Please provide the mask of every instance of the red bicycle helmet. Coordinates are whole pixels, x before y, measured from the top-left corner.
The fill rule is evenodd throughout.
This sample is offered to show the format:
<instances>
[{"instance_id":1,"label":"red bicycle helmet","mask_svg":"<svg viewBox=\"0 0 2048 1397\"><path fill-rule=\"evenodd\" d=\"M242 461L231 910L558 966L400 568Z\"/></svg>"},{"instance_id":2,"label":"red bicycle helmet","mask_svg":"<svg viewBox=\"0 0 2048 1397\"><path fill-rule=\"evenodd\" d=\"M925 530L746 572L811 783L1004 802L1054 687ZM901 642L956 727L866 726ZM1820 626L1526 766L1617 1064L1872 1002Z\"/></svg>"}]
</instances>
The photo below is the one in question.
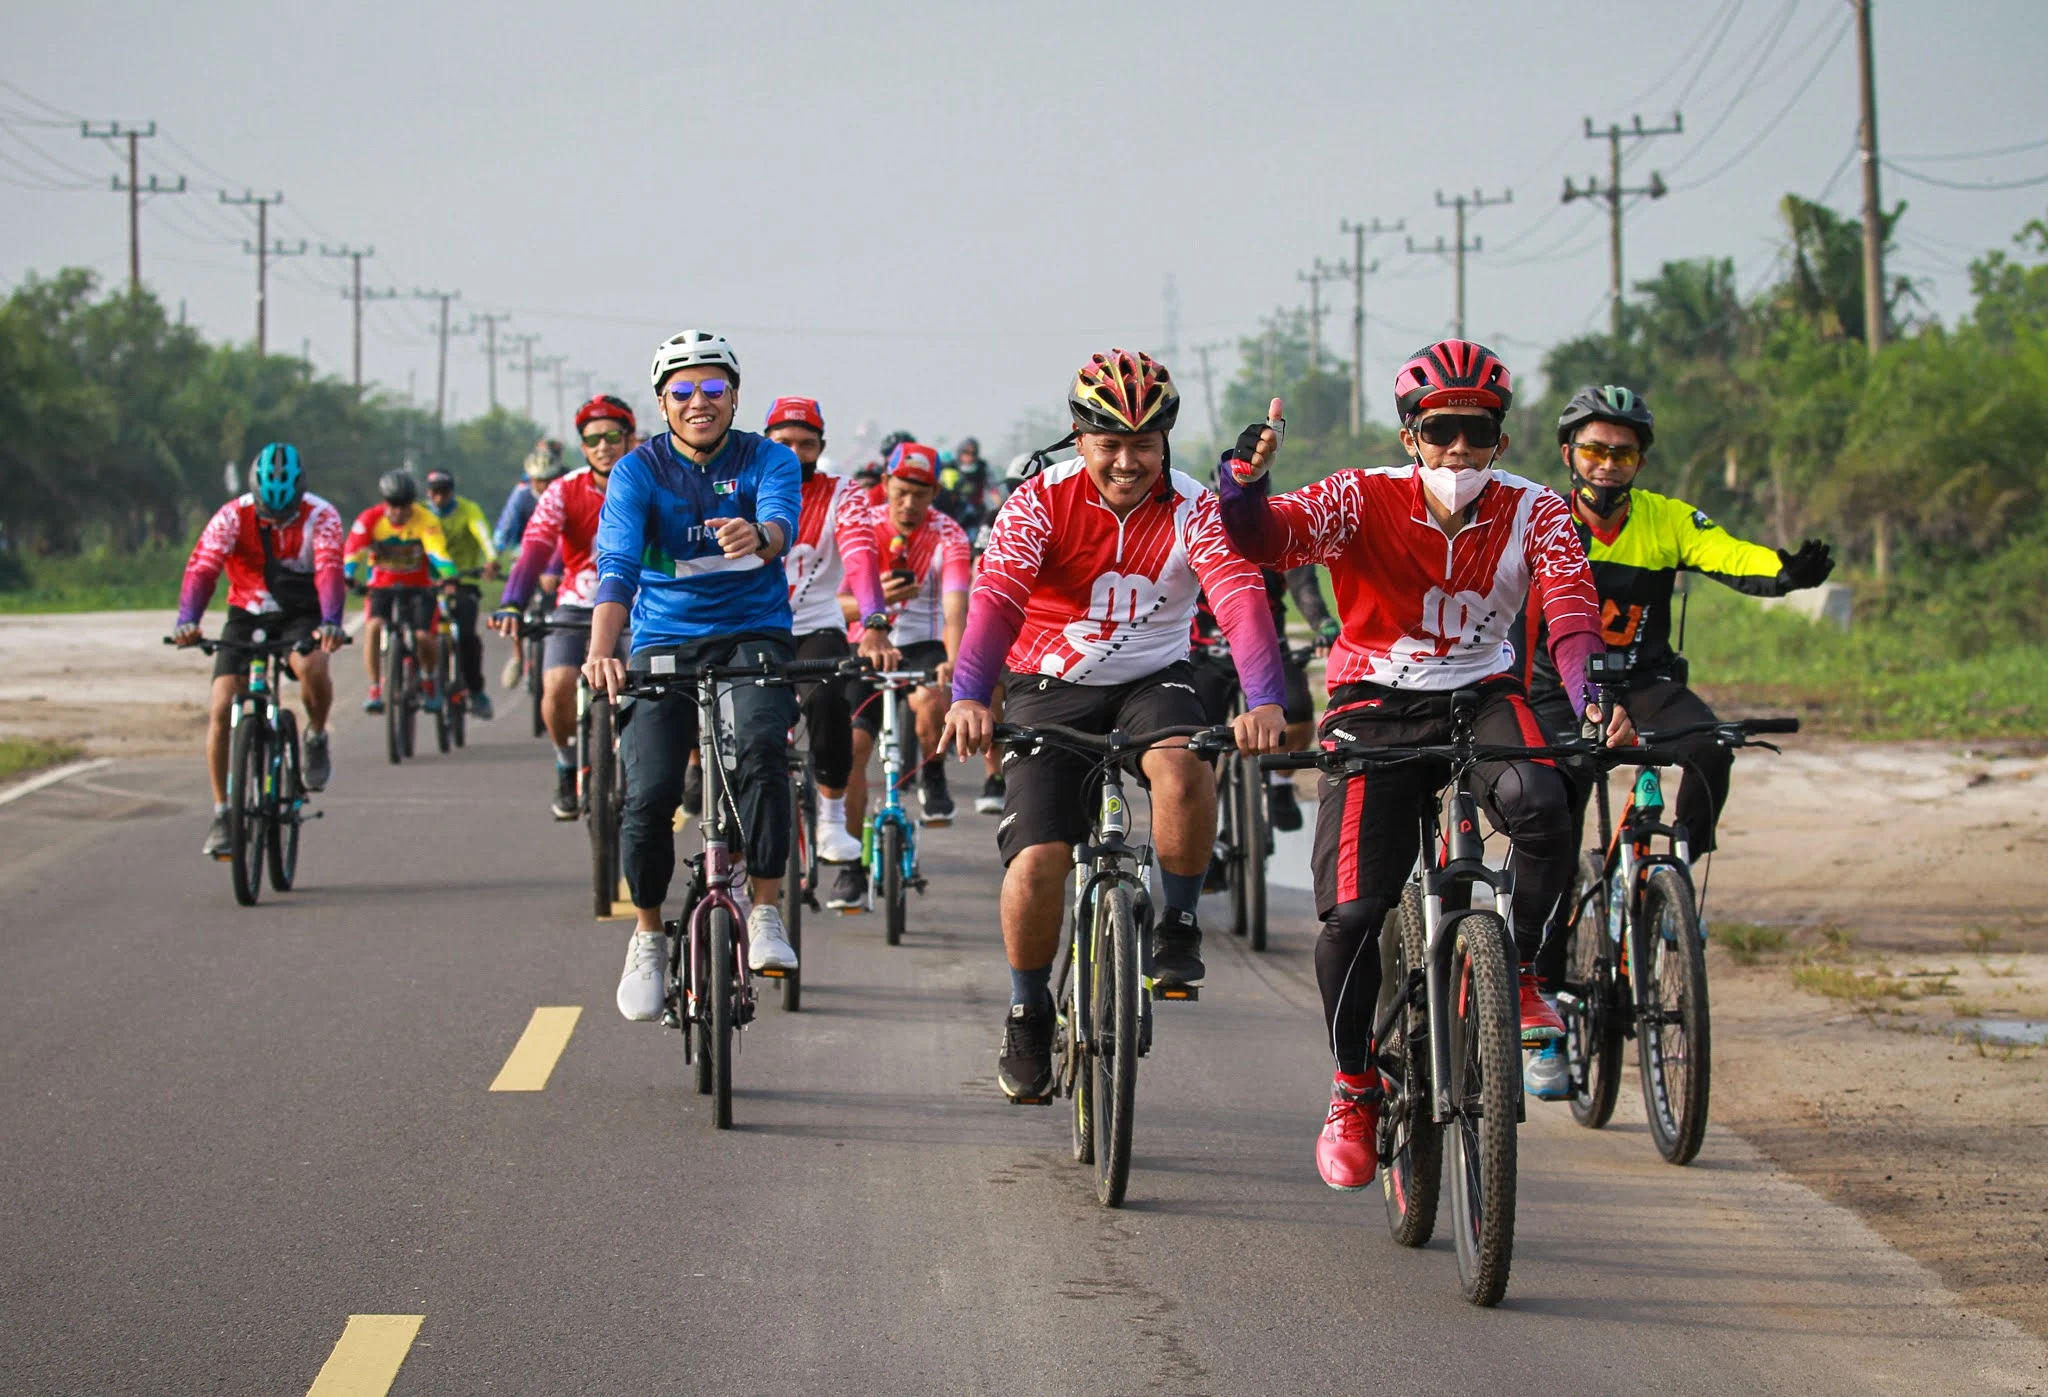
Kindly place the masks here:
<instances>
[{"instance_id":1,"label":"red bicycle helmet","mask_svg":"<svg viewBox=\"0 0 2048 1397\"><path fill-rule=\"evenodd\" d=\"M1492 350L1474 342L1448 338L1414 352L1395 374L1396 410L1402 423L1410 422L1422 412L1451 407L1477 407L1505 415L1512 403L1512 374Z\"/></svg>"},{"instance_id":2,"label":"red bicycle helmet","mask_svg":"<svg viewBox=\"0 0 2048 1397\"><path fill-rule=\"evenodd\" d=\"M769 409L762 429L764 433L782 425L803 425L823 435L825 428L820 406L816 400L802 397L785 396L776 398Z\"/></svg>"},{"instance_id":3,"label":"red bicycle helmet","mask_svg":"<svg viewBox=\"0 0 2048 1397\"><path fill-rule=\"evenodd\" d=\"M1078 371L1070 389L1069 405L1078 430L1126 435L1152 431L1169 432L1177 418L1181 398L1165 367L1143 352L1115 348L1094 354Z\"/></svg>"},{"instance_id":4,"label":"red bicycle helmet","mask_svg":"<svg viewBox=\"0 0 2048 1397\"><path fill-rule=\"evenodd\" d=\"M617 420L623 423L629 432L638 430L633 410L621 399L611 395L602 394L592 398L578 409L574 419L578 433L591 421L605 419Z\"/></svg>"},{"instance_id":5,"label":"red bicycle helmet","mask_svg":"<svg viewBox=\"0 0 2048 1397\"><path fill-rule=\"evenodd\" d=\"M902 479L910 483L936 487L938 483L938 455L936 449L928 445L914 442L907 442L897 446L890 454L885 473L889 478Z\"/></svg>"}]
</instances>

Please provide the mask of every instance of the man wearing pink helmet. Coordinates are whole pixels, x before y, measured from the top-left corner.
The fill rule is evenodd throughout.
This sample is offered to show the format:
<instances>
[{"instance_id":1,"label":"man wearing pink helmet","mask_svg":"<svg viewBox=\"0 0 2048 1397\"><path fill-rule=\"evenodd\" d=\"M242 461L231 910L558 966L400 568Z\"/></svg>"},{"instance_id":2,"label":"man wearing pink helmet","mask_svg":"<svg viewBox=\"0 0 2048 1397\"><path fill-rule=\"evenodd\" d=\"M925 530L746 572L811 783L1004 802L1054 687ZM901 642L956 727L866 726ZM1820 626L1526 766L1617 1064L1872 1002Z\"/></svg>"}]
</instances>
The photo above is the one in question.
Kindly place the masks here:
<instances>
[{"instance_id":1,"label":"man wearing pink helmet","mask_svg":"<svg viewBox=\"0 0 2048 1397\"><path fill-rule=\"evenodd\" d=\"M1447 741L1451 692L1478 690L1477 738L1484 744L1537 747L1546 740L1513 673L1512 627L1536 580L1559 674L1583 677L1586 659L1598 646L1598 603L1587 562L1563 500L1539 484L1493 469L1509 444L1501 426L1512 400L1512 376L1490 349L1448 339L1418 351L1395 375L1407 466L1337 472L1300 490L1270 498L1266 472L1281 443L1280 402L1275 400L1270 422L1246 427L1219 472L1222 522L1233 547L1253 562L1279 569L1321 563L1330 575L1341 627L1328 661L1329 704L1319 735L1326 741L1408 745ZM1378 937L1418 854L1414 813L1441 775L1419 768L1387 768L1364 777L1323 775L1313 857L1320 934L1315 962L1336 1067L1331 1104L1316 1148L1319 1171L1333 1189L1361 1189L1375 1176L1377 1124L1383 1093L1370 1042L1381 977ZM1574 857L1567 782L1548 762L1482 763L1475 785L1493 823L1512 838L1515 939L1522 966L1521 1012L1525 1045L1561 1037L1563 1023L1537 990L1532 968L1546 919L1570 881ZM1614 714L1611 740L1628 740L1627 717ZM1582 678L1569 686L1574 709L1586 709Z\"/></svg>"}]
</instances>

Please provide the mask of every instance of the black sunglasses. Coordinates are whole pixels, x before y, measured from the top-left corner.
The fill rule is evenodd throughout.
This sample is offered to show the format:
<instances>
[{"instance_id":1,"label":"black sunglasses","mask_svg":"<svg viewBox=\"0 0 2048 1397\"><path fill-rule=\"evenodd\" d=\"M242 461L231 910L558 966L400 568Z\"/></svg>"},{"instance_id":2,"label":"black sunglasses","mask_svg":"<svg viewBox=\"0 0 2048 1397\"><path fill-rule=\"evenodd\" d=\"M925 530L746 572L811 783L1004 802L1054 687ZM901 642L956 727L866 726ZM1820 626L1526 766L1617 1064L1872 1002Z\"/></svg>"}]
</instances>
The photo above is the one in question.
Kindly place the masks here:
<instances>
[{"instance_id":1,"label":"black sunglasses","mask_svg":"<svg viewBox=\"0 0 2048 1397\"><path fill-rule=\"evenodd\" d=\"M1485 450L1497 447L1502 437L1502 424L1488 416L1464 415L1446 415L1420 420L1413 429L1420 440L1433 446L1450 447L1462 436L1472 448Z\"/></svg>"}]
</instances>

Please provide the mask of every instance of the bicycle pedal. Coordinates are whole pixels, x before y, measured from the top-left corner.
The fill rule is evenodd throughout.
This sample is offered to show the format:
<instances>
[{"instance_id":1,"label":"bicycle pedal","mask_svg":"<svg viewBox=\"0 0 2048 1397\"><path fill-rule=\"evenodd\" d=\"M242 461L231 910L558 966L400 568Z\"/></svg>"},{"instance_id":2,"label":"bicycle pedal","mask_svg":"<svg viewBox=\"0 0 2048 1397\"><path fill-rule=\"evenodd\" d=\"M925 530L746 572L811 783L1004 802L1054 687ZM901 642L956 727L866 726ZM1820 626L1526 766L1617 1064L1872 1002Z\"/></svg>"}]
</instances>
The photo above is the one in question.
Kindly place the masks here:
<instances>
[{"instance_id":1,"label":"bicycle pedal","mask_svg":"<svg viewBox=\"0 0 2048 1397\"><path fill-rule=\"evenodd\" d=\"M1191 1002L1198 1001L1200 997L1200 987L1189 985L1165 985L1154 982L1151 986L1152 997L1156 1000L1179 1002Z\"/></svg>"},{"instance_id":2,"label":"bicycle pedal","mask_svg":"<svg viewBox=\"0 0 2048 1397\"><path fill-rule=\"evenodd\" d=\"M1027 1096L1012 1096L1008 1099L1013 1106L1039 1106L1050 1105L1054 1098L1052 1092L1041 1095Z\"/></svg>"},{"instance_id":3,"label":"bicycle pedal","mask_svg":"<svg viewBox=\"0 0 2048 1397\"><path fill-rule=\"evenodd\" d=\"M765 967L753 971L752 973L763 978L779 980L787 978L789 971L782 967Z\"/></svg>"},{"instance_id":4,"label":"bicycle pedal","mask_svg":"<svg viewBox=\"0 0 2048 1397\"><path fill-rule=\"evenodd\" d=\"M215 862L232 862L233 857L232 853L219 853L211 856Z\"/></svg>"}]
</instances>

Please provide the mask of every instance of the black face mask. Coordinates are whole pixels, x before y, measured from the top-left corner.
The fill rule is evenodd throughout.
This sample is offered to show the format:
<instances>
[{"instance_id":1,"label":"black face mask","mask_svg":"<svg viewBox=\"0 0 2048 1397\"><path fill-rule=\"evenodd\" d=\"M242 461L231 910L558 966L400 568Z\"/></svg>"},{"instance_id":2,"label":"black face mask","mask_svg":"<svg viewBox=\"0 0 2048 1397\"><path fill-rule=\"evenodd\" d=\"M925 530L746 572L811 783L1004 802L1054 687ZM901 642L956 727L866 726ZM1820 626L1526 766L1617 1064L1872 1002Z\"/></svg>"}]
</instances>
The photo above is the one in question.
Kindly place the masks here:
<instances>
[{"instance_id":1,"label":"black face mask","mask_svg":"<svg viewBox=\"0 0 2048 1397\"><path fill-rule=\"evenodd\" d=\"M1629 498L1631 485L1608 486L1596 485L1574 471L1572 475L1573 496L1589 511L1595 515L1603 518L1612 516Z\"/></svg>"}]
</instances>

